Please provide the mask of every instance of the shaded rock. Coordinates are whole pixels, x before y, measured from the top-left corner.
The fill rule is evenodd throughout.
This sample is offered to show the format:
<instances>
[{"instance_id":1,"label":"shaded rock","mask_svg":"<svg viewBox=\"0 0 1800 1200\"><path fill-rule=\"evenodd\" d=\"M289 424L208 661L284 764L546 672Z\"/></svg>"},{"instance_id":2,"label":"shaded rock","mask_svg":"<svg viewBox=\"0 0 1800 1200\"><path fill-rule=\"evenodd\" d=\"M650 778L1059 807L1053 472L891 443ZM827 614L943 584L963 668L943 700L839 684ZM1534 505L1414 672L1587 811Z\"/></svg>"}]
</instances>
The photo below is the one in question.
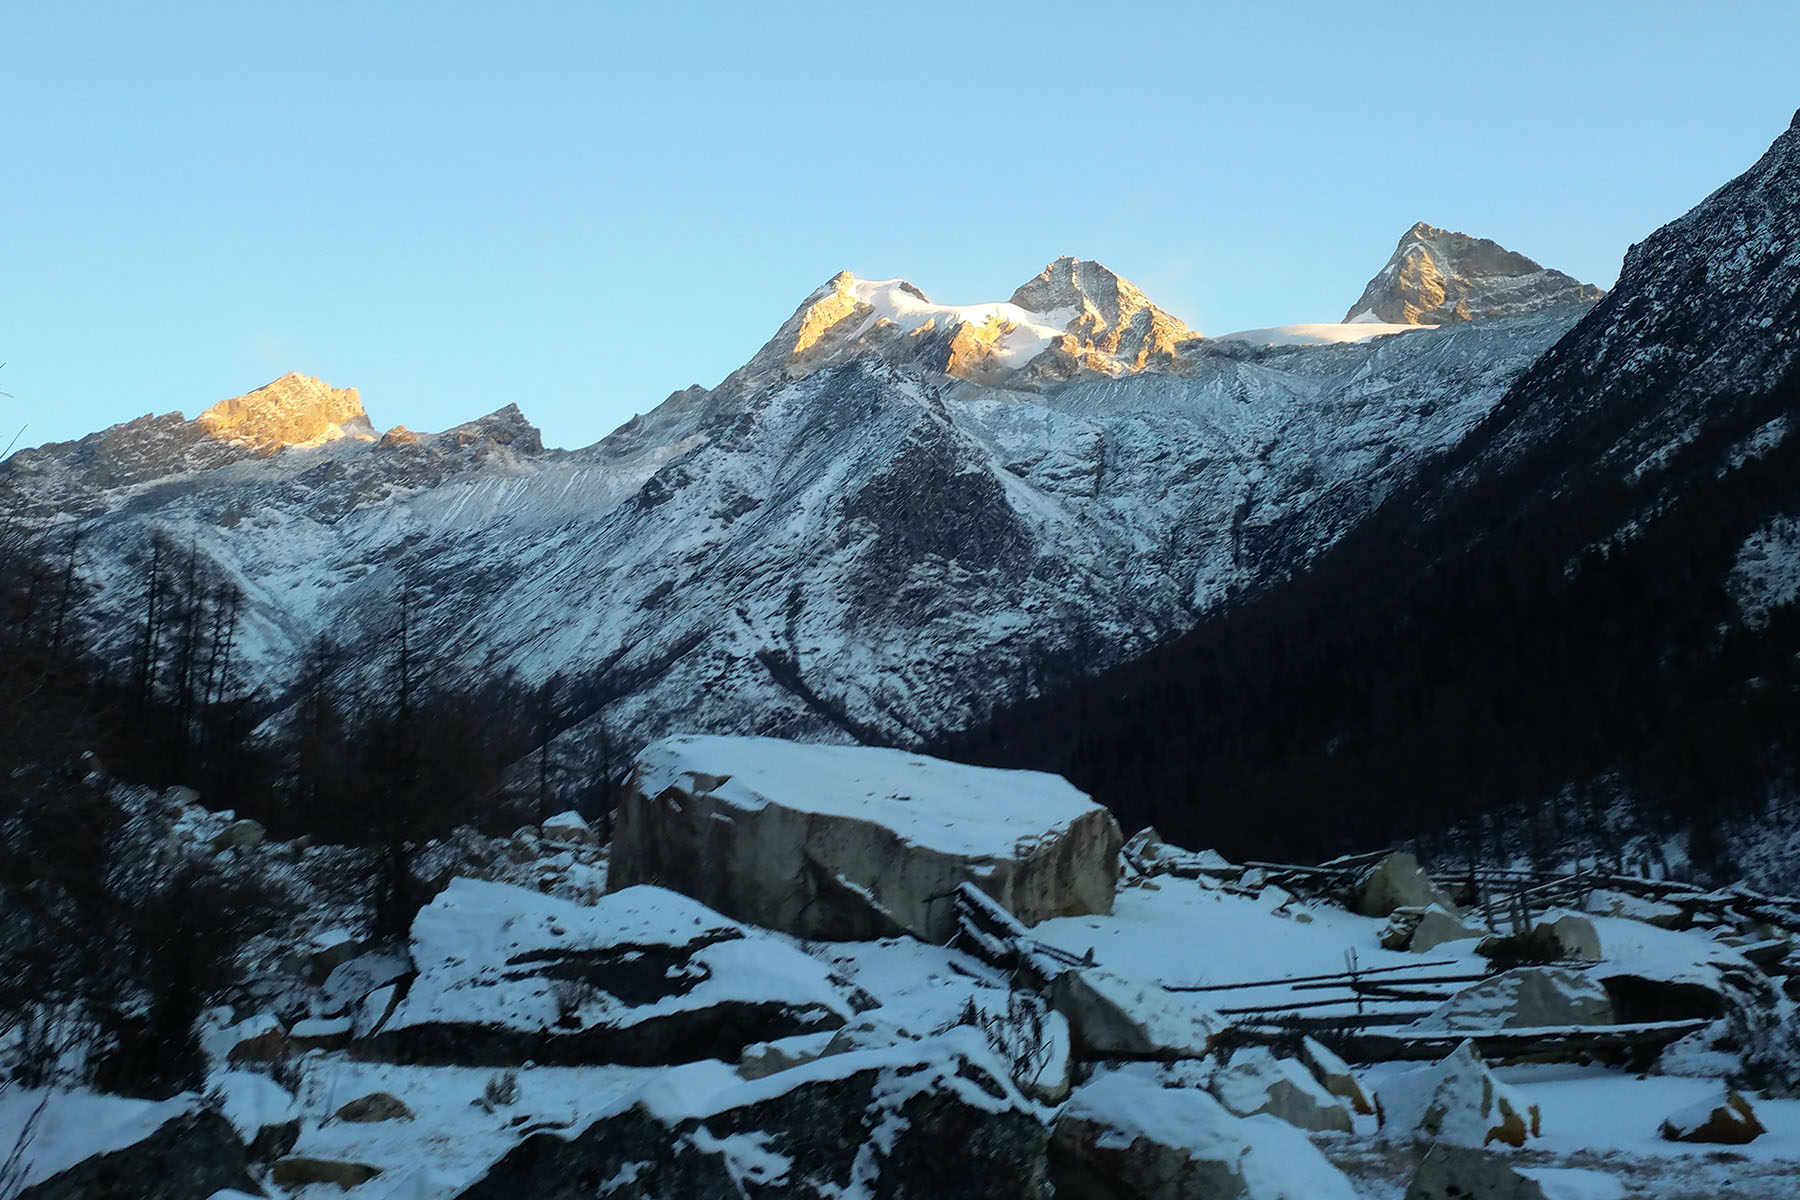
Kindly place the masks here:
<instances>
[{"instance_id":1,"label":"shaded rock","mask_svg":"<svg viewBox=\"0 0 1800 1200\"><path fill-rule=\"evenodd\" d=\"M839 1040L843 1032L841 1028L835 1033L806 1035L753 1044L745 1047L738 1060L736 1070L745 1080L755 1080L814 1061L827 1054L843 1052Z\"/></svg>"},{"instance_id":2,"label":"shaded rock","mask_svg":"<svg viewBox=\"0 0 1800 1200\"><path fill-rule=\"evenodd\" d=\"M456 879L419 914L412 929L411 954L419 972L379 1030L361 1044L366 1054L411 1062L489 1066L615 1062L645 1065L715 1058L734 1061L748 1044L838 1028L853 1013L852 1003L821 963L787 944L739 924L678 893L644 885L611 894L586 907L506 884Z\"/></svg>"},{"instance_id":3,"label":"shaded rock","mask_svg":"<svg viewBox=\"0 0 1800 1200\"><path fill-rule=\"evenodd\" d=\"M1515 1167L1504 1154L1438 1142L1425 1153L1403 1200L1558 1200L1565 1196L1579 1196L1596 1200L1624 1196L1624 1189L1613 1177L1594 1171L1564 1168L1534 1170ZM1543 1178L1556 1180L1547 1190Z\"/></svg>"},{"instance_id":4,"label":"shaded rock","mask_svg":"<svg viewBox=\"0 0 1800 1200\"><path fill-rule=\"evenodd\" d=\"M313 1184L331 1183L343 1189L357 1187L381 1174L383 1169L374 1165L353 1161L291 1155L275 1160L271 1170L272 1181L278 1186L291 1189Z\"/></svg>"},{"instance_id":5,"label":"shaded rock","mask_svg":"<svg viewBox=\"0 0 1800 1200\"><path fill-rule=\"evenodd\" d=\"M592 828L577 812L569 811L549 817L541 825L542 836L548 841L588 846L597 846L600 840Z\"/></svg>"},{"instance_id":6,"label":"shaded rock","mask_svg":"<svg viewBox=\"0 0 1800 1200\"><path fill-rule=\"evenodd\" d=\"M1084 1058L1136 1057L1195 1058L1205 1055L1223 1021L1188 997L1097 967L1066 971L1051 982L1048 993L1052 1007L1067 1019L1075 1054Z\"/></svg>"},{"instance_id":7,"label":"shaded rock","mask_svg":"<svg viewBox=\"0 0 1800 1200\"><path fill-rule=\"evenodd\" d=\"M289 1048L296 1053L305 1053L312 1050L340 1050L349 1044L352 1036L353 1022L349 1017L338 1018L313 1018L296 1022L289 1030L287 1042Z\"/></svg>"},{"instance_id":8,"label":"shaded rock","mask_svg":"<svg viewBox=\"0 0 1800 1200\"><path fill-rule=\"evenodd\" d=\"M1517 1147L1540 1133L1539 1109L1492 1075L1470 1041L1436 1064L1392 1076L1380 1088L1379 1101L1385 1116L1384 1132L1389 1136L1480 1147L1496 1141Z\"/></svg>"},{"instance_id":9,"label":"shaded rock","mask_svg":"<svg viewBox=\"0 0 1800 1200\"><path fill-rule=\"evenodd\" d=\"M1406 946L1410 951L1424 953L1448 942L1483 937L1487 931L1468 924L1439 906L1433 905L1424 911Z\"/></svg>"},{"instance_id":10,"label":"shaded rock","mask_svg":"<svg viewBox=\"0 0 1800 1200\"><path fill-rule=\"evenodd\" d=\"M252 849L262 844L265 837L264 827L257 821L245 818L233 821L215 835L210 844L215 852Z\"/></svg>"},{"instance_id":11,"label":"shaded rock","mask_svg":"<svg viewBox=\"0 0 1800 1200\"><path fill-rule=\"evenodd\" d=\"M1347 1102L1357 1115L1371 1115L1375 1113L1375 1107L1348 1064L1339 1056L1311 1037L1302 1039L1299 1057L1327 1092Z\"/></svg>"},{"instance_id":12,"label":"shaded rock","mask_svg":"<svg viewBox=\"0 0 1800 1200\"><path fill-rule=\"evenodd\" d=\"M414 1120L415 1116L411 1109L401 1100L390 1093L377 1091L352 1100L339 1107L333 1115L336 1120L358 1123L370 1123L394 1120Z\"/></svg>"},{"instance_id":13,"label":"shaded rock","mask_svg":"<svg viewBox=\"0 0 1800 1200\"><path fill-rule=\"evenodd\" d=\"M233 1189L254 1194L260 1191L248 1172L246 1149L228 1119L212 1110L188 1108L158 1125L134 1143L90 1157L16 1192L16 1200L94 1200L101 1197L130 1197L134 1200L205 1200L221 1190ZM184 1102L177 1100L170 1107L180 1108Z\"/></svg>"},{"instance_id":14,"label":"shaded rock","mask_svg":"<svg viewBox=\"0 0 1800 1200\"><path fill-rule=\"evenodd\" d=\"M1227 1066L1214 1076L1210 1090L1225 1108L1239 1117L1265 1113L1303 1130L1348 1132L1352 1129L1351 1110L1324 1087L1299 1060L1278 1057L1268 1048L1256 1047L1236 1052Z\"/></svg>"},{"instance_id":15,"label":"shaded rock","mask_svg":"<svg viewBox=\"0 0 1800 1200\"><path fill-rule=\"evenodd\" d=\"M1372 917L1387 917L1400 908L1414 908L1422 910L1435 904L1452 915L1458 911L1448 896L1441 892L1419 866L1415 856L1406 852L1395 852L1382 859L1356 885L1351 894L1351 908L1357 913Z\"/></svg>"},{"instance_id":16,"label":"shaded rock","mask_svg":"<svg viewBox=\"0 0 1800 1200\"><path fill-rule=\"evenodd\" d=\"M1612 1003L1604 986L1582 972L1556 967L1534 966L1514 969L1461 990L1416 1024L1419 1028L1481 1031L1551 1026L1582 1026L1614 1024L1615 1018Z\"/></svg>"},{"instance_id":17,"label":"shaded rock","mask_svg":"<svg viewBox=\"0 0 1800 1200\"><path fill-rule=\"evenodd\" d=\"M1749 1100L1735 1090L1729 1090L1724 1096L1687 1107L1665 1119L1660 1126L1660 1136L1671 1141L1738 1145L1749 1143L1766 1132Z\"/></svg>"},{"instance_id":18,"label":"shaded rock","mask_svg":"<svg viewBox=\"0 0 1800 1200\"><path fill-rule=\"evenodd\" d=\"M299 1136L300 1116L294 1097L284 1088L266 1075L254 1072L232 1070L215 1077L209 1095L246 1144L249 1160L264 1164L291 1151Z\"/></svg>"},{"instance_id":19,"label":"shaded rock","mask_svg":"<svg viewBox=\"0 0 1800 1200\"><path fill-rule=\"evenodd\" d=\"M1395 909L1389 914L1387 924L1377 933L1378 941L1382 948L1392 950L1403 950L1407 948L1424 917L1425 909L1413 906L1403 906Z\"/></svg>"},{"instance_id":20,"label":"shaded rock","mask_svg":"<svg viewBox=\"0 0 1800 1200\"><path fill-rule=\"evenodd\" d=\"M265 1063L277 1061L287 1052L287 1030L273 1014L262 1014L239 1023L227 1032L231 1040L226 1057L231 1067L251 1063Z\"/></svg>"},{"instance_id":21,"label":"shaded rock","mask_svg":"<svg viewBox=\"0 0 1800 1200\"><path fill-rule=\"evenodd\" d=\"M464 1200L589 1200L608 1182L630 1185L630 1194L669 1197L832 1198L853 1194L884 1200L1042 1199L1048 1134L1021 1097L968 1040L959 1049L946 1040L834 1055L755 1082L744 1082L719 1063L697 1063L679 1068L570 1138L538 1133L518 1145L461 1194Z\"/></svg>"},{"instance_id":22,"label":"shaded rock","mask_svg":"<svg viewBox=\"0 0 1800 1200\"><path fill-rule=\"evenodd\" d=\"M900 751L791 743L766 738L674 737L655 742L642 753L620 809L612 856L611 887L653 881L683 892L740 919L807 938L853 941L904 933L941 944L955 929L953 894L959 883L973 883L1027 924L1050 917L1110 911L1118 868L1119 830L1111 814L1055 775L963 766Z\"/></svg>"},{"instance_id":23,"label":"shaded rock","mask_svg":"<svg viewBox=\"0 0 1800 1200\"><path fill-rule=\"evenodd\" d=\"M1488 936L1477 947L1478 953L1499 963L1549 963L1567 960L1598 961L1603 957L1598 934L1591 920L1579 914L1567 913L1539 920L1530 930L1519 933Z\"/></svg>"},{"instance_id":24,"label":"shaded rock","mask_svg":"<svg viewBox=\"0 0 1800 1200\"><path fill-rule=\"evenodd\" d=\"M1056 1120L1051 1155L1051 1176L1057 1200L1185 1200L1191 1196L1222 1200L1350 1200L1355 1194L1349 1182L1300 1131L1268 1115L1236 1118L1204 1090L1162 1087L1153 1077L1125 1070L1106 1073L1077 1089Z\"/></svg>"}]
</instances>

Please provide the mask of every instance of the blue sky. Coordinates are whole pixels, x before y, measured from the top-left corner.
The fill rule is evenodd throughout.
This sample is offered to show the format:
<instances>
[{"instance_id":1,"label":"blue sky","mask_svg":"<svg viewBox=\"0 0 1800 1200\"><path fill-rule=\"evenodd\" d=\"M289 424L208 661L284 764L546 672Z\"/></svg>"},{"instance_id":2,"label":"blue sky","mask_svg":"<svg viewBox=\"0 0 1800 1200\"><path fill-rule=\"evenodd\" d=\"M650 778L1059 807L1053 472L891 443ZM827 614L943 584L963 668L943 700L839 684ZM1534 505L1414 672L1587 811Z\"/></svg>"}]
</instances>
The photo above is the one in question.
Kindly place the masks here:
<instances>
[{"instance_id":1,"label":"blue sky","mask_svg":"<svg viewBox=\"0 0 1800 1200\"><path fill-rule=\"evenodd\" d=\"M1058 254L1098 259L1136 282L1155 300L1204 332L1340 317L1407 227L1420 219L1486 236L1585 279L1609 285L1625 248L1754 161L1800 106L1800 4L1222 5L344 4L9 3L0 7L0 162L0 420L25 445L72 437L146 412L197 411L293 369L361 390L375 424L437 430L516 401L557 446L584 445L688 383L712 384L750 355L809 291L843 267L872 277L904 276L942 303L1003 299Z\"/></svg>"}]
</instances>

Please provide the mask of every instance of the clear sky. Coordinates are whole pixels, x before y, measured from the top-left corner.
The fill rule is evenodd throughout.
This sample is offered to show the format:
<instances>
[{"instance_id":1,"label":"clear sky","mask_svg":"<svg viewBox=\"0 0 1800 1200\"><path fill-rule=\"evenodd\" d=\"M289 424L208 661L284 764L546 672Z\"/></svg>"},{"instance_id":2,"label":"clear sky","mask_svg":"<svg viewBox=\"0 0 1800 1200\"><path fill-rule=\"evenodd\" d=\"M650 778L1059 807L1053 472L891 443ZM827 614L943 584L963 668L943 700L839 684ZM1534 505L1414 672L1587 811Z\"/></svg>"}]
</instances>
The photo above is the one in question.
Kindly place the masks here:
<instances>
[{"instance_id":1,"label":"clear sky","mask_svg":"<svg viewBox=\"0 0 1800 1200\"><path fill-rule=\"evenodd\" d=\"M1002 299L1059 254L1099 259L1202 332L1340 318L1408 226L1420 219L1491 238L1586 280L1610 285L1624 249L1753 162L1800 106L1800 3L1205 4L384 3L95 3L6 0L0 8L0 386L1 446L67 438L148 412L197 411L293 369L360 390L375 423L437 430L516 401L557 446L585 445L689 383L713 384L751 355L809 291L844 267L869 277L903 276L947 304Z\"/></svg>"}]
</instances>

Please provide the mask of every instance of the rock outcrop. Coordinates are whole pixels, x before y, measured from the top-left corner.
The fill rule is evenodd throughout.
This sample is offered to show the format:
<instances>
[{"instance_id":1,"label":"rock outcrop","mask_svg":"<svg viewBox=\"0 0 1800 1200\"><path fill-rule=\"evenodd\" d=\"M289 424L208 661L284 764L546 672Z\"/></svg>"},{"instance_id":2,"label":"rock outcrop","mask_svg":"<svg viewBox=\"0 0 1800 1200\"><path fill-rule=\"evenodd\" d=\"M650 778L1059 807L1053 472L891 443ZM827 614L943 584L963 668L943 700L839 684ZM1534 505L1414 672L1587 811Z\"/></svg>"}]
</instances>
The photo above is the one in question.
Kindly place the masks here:
<instances>
[{"instance_id":1,"label":"rock outcrop","mask_svg":"<svg viewBox=\"0 0 1800 1200\"><path fill-rule=\"evenodd\" d=\"M810 939L855 940L905 933L941 944L956 928L952 895L960 883L972 883L1027 924L1055 916L1110 912L1121 837L1112 815L1055 775L962 766L900 751L796 744L773 739L681 736L655 742L641 754L619 811L610 870L615 889L655 880L745 921Z\"/></svg>"},{"instance_id":2,"label":"rock outcrop","mask_svg":"<svg viewBox=\"0 0 1800 1200\"><path fill-rule=\"evenodd\" d=\"M244 444L259 453L270 453L291 446L310 446L343 438L373 441L375 436L356 389L337 389L313 377L290 373L252 392L214 404L195 419L198 426L211 436Z\"/></svg>"},{"instance_id":3,"label":"rock outcrop","mask_svg":"<svg viewBox=\"0 0 1800 1200\"><path fill-rule=\"evenodd\" d=\"M15 1200L92 1200L96 1197L130 1196L136 1200L204 1200L225 1189L253 1193L259 1192L247 1169L247 1149L225 1115L176 1100L165 1105L173 1114L127 1145L94 1155L20 1189Z\"/></svg>"},{"instance_id":4,"label":"rock outcrop","mask_svg":"<svg viewBox=\"0 0 1800 1200\"><path fill-rule=\"evenodd\" d=\"M363 1055L420 1063L502 1066L523 1062L663 1064L710 1058L734 1059L751 1043L836 1028L854 1011L849 999L817 960L671 891L641 885L612 893L590 907L561 901L509 885L457 879L418 915L411 931L411 953L419 973L379 1030L360 1044Z\"/></svg>"},{"instance_id":5,"label":"rock outcrop","mask_svg":"<svg viewBox=\"0 0 1800 1200\"><path fill-rule=\"evenodd\" d=\"M1404 234L1388 262L1372 280L1344 318L1346 322L1365 321L1409 325L1436 325L1531 312L1542 309L1596 301L1604 295L1603 290L1541 265L1490 240L1445 230L1420 222Z\"/></svg>"},{"instance_id":6,"label":"rock outcrop","mask_svg":"<svg viewBox=\"0 0 1800 1200\"><path fill-rule=\"evenodd\" d=\"M572 1139L545 1133L527 1138L460 1195L460 1200L588 1200L607 1181L629 1182L634 1196L741 1196L757 1200L866 1196L874 1200L1039 1200L1045 1193L1047 1131L1023 1099L981 1055L935 1040L835 1055L745 1083L719 1064L697 1063L597 1120Z\"/></svg>"}]
</instances>

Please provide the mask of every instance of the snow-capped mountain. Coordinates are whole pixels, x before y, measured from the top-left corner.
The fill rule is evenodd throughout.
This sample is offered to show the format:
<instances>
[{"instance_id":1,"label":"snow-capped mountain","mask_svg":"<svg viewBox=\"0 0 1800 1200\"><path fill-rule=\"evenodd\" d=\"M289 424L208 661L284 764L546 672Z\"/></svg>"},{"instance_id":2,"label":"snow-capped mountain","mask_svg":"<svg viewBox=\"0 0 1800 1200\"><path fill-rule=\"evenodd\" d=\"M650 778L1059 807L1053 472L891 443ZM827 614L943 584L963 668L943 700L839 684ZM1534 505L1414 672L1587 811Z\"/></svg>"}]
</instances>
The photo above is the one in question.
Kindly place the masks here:
<instances>
[{"instance_id":1,"label":"snow-capped mountain","mask_svg":"<svg viewBox=\"0 0 1800 1200\"><path fill-rule=\"evenodd\" d=\"M124 650L153 530L194 551L242 589L247 602L240 642L247 683L277 692L296 677L303 649L324 632L370 663L380 655L403 581L417 599L412 617L452 678L514 671L530 682L558 673L582 681L607 721L636 740L680 727L909 743L981 718L995 705L1107 664L1181 631L1225 600L1288 574L1357 523L1383 496L1478 423L1511 382L1582 314L1579 305L1360 344L1259 346L1202 339L1101 265L1061 258L999 305L936 306L911 284L838 275L811 295L758 354L714 389L689 389L582 451L548 450L515 406L437 435L374 434L356 394L292 375L188 421L172 413L14 456L0 475L11 505L43 524L79 524L82 567L96 585L96 624Z\"/></svg>"},{"instance_id":2,"label":"snow-capped mountain","mask_svg":"<svg viewBox=\"0 0 1800 1200\"><path fill-rule=\"evenodd\" d=\"M1548 307L1599 300L1603 290L1541 265L1492 241L1418 222L1401 237L1392 256L1345 315L1344 322L1374 322L1397 325L1437 325L1539 310Z\"/></svg>"}]
</instances>

